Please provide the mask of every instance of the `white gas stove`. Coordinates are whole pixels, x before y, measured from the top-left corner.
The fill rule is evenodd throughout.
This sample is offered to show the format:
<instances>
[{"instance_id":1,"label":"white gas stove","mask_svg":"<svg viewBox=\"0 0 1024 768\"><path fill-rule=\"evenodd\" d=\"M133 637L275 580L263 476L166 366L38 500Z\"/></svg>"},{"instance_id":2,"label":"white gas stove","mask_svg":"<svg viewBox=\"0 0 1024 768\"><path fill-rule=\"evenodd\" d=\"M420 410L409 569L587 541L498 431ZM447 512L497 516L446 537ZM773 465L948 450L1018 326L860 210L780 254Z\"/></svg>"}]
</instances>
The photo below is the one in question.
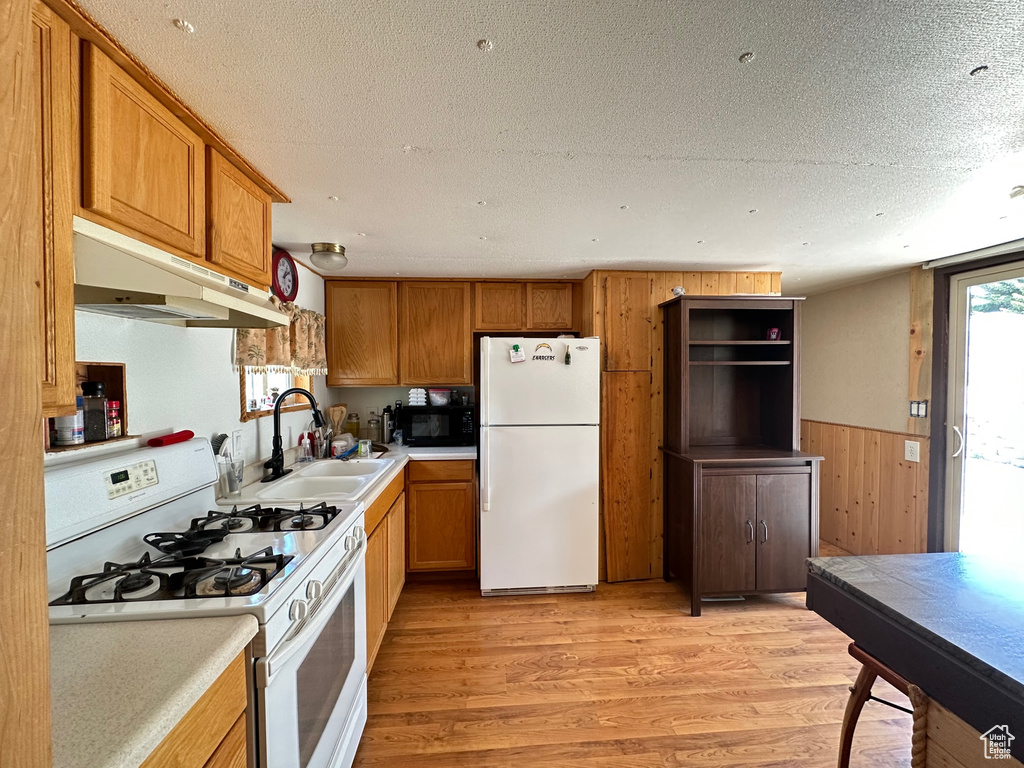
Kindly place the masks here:
<instances>
[{"instance_id":1,"label":"white gas stove","mask_svg":"<svg viewBox=\"0 0 1024 768\"><path fill-rule=\"evenodd\" d=\"M350 765L366 717L365 580L365 539L362 504L233 507L216 504L217 467L209 441L196 439L174 446L150 448L53 467L46 472L48 570L51 623L119 621L252 614L261 626L252 646L253 662L250 679L252 731L256 734L257 765L332 768Z\"/></svg>"}]
</instances>

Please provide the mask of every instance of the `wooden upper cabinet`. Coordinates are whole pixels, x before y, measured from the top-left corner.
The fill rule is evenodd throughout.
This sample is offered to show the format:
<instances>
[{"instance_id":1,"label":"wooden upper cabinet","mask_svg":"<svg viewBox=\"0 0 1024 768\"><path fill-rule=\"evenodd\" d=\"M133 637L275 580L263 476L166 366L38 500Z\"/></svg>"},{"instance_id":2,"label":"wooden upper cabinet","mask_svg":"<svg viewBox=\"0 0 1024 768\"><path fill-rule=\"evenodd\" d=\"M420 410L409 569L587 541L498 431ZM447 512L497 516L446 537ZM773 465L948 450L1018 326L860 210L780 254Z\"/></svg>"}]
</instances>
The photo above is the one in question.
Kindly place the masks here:
<instances>
[{"instance_id":1,"label":"wooden upper cabinet","mask_svg":"<svg viewBox=\"0 0 1024 768\"><path fill-rule=\"evenodd\" d=\"M399 316L400 322L399 340L401 383L413 385L464 385L472 383L472 369L471 283L467 282L423 282L410 281L401 283Z\"/></svg>"},{"instance_id":2,"label":"wooden upper cabinet","mask_svg":"<svg viewBox=\"0 0 1024 768\"><path fill-rule=\"evenodd\" d=\"M573 328L573 283L547 283L531 282L526 284L526 329L531 331L542 330L568 330Z\"/></svg>"},{"instance_id":3,"label":"wooden upper cabinet","mask_svg":"<svg viewBox=\"0 0 1024 768\"><path fill-rule=\"evenodd\" d=\"M604 327L605 371L651 370L651 353L650 280L646 272L630 275L610 275L605 278Z\"/></svg>"},{"instance_id":4,"label":"wooden upper cabinet","mask_svg":"<svg viewBox=\"0 0 1024 768\"><path fill-rule=\"evenodd\" d=\"M515 331L523 328L523 284L514 282L483 282L475 284L475 316L474 329L478 331Z\"/></svg>"},{"instance_id":5,"label":"wooden upper cabinet","mask_svg":"<svg viewBox=\"0 0 1024 768\"><path fill-rule=\"evenodd\" d=\"M222 271L232 274L247 282L266 288L271 285L271 197L211 147L206 147L207 259Z\"/></svg>"},{"instance_id":6,"label":"wooden upper cabinet","mask_svg":"<svg viewBox=\"0 0 1024 768\"><path fill-rule=\"evenodd\" d=\"M36 2L32 5L35 126L34 138L40 163L43 203L40 320L43 344L42 399L44 416L54 416L74 412L75 402L74 271L72 219L74 210L74 174L77 133L72 112L74 86L71 65L73 38L69 26L44 4Z\"/></svg>"},{"instance_id":7,"label":"wooden upper cabinet","mask_svg":"<svg viewBox=\"0 0 1024 768\"><path fill-rule=\"evenodd\" d=\"M205 224L204 142L137 82L94 45L86 42L83 47L83 101L82 205L88 211L191 255L203 257L205 249Z\"/></svg>"},{"instance_id":8,"label":"wooden upper cabinet","mask_svg":"<svg viewBox=\"0 0 1024 768\"><path fill-rule=\"evenodd\" d=\"M398 385L398 299L397 284L393 282L327 280L325 284L326 316L326 347L328 367L327 382L329 386Z\"/></svg>"}]
</instances>

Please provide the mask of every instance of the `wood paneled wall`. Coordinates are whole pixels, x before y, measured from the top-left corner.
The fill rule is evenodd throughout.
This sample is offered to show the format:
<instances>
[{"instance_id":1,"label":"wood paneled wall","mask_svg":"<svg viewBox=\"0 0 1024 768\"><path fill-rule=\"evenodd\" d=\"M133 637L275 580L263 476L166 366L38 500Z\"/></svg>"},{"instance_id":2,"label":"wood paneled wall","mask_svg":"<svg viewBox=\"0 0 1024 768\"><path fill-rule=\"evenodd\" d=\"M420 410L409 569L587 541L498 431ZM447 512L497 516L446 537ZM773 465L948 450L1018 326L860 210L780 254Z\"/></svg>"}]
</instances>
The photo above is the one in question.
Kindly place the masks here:
<instances>
[{"instance_id":1,"label":"wood paneled wall","mask_svg":"<svg viewBox=\"0 0 1024 768\"><path fill-rule=\"evenodd\" d=\"M821 467L820 514L820 539L859 555L917 553L926 551L928 496L929 437L816 421L802 420L801 425L801 449L825 457ZM920 442L920 462L916 463L904 460L904 440L914 440Z\"/></svg>"},{"instance_id":2,"label":"wood paneled wall","mask_svg":"<svg viewBox=\"0 0 1024 768\"><path fill-rule=\"evenodd\" d=\"M41 347L42 220L41 163L35 132L33 29L30 0L5 0L0 3L0 70L5 80L0 92L0 178L0 237L6 248L0 260L0 367L4 372L6 394L4 416L0 425L0 460L4 469L0 481L4 508L0 518L0 577L6 588L0 605L0 764L31 768L51 765L49 651L42 455Z\"/></svg>"},{"instance_id":3,"label":"wood paneled wall","mask_svg":"<svg viewBox=\"0 0 1024 768\"><path fill-rule=\"evenodd\" d=\"M583 334L600 336L603 347L602 400L602 489L601 518L602 541L601 578L610 581L646 579L662 574L663 544L662 478L663 392L663 332L659 304L672 298L672 287L680 286L693 295L781 294L781 272L668 272L594 271L583 281Z\"/></svg>"}]
</instances>

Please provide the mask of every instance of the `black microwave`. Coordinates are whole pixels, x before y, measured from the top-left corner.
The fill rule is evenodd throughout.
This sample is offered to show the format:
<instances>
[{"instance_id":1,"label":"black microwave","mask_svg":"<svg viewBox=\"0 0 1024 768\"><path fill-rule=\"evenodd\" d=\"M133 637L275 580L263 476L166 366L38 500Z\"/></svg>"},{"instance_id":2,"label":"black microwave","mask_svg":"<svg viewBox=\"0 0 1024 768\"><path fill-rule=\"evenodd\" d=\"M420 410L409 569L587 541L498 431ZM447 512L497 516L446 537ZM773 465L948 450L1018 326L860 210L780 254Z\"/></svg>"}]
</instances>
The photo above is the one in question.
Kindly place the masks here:
<instances>
[{"instance_id":1,"label":"black microwave","mask_svg":"<svg viewBox=\"0 0 1024 768\"><path fill-rule=\"evenodd\" d=\"M473 406L406 406L401 409L399 423L395 427L402 430L404 445L421 447L436 446L475 446L475 410Z\"/></svg>"}]
</instances>

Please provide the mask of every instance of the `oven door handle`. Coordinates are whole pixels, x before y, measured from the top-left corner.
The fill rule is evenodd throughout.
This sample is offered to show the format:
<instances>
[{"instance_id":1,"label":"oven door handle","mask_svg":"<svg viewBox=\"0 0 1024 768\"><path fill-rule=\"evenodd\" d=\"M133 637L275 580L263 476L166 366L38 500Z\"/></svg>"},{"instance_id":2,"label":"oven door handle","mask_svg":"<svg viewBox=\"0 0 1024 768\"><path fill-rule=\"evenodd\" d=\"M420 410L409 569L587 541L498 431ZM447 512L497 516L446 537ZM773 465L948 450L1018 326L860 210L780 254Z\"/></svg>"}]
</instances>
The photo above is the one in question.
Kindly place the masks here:
<instances>
[{"instance_id":1,"label":"oven door handle","mask_svg":"<svg viewBox=\"0 0 1024 768\"><path fill-rule=\"evenodd\" d=\"M325 581L332 586L327 587L322 597L315 603L308 616L299 623L300 630L288 638L267 657L257 662L257 685L264 688L269 686L278 672L294 654L309 638L317 635L332 615L356 577L362 564L366 542L366 535L363 527L357 526L353 538L355 543L349 553Z\"/></svg>"}]
</instances>

